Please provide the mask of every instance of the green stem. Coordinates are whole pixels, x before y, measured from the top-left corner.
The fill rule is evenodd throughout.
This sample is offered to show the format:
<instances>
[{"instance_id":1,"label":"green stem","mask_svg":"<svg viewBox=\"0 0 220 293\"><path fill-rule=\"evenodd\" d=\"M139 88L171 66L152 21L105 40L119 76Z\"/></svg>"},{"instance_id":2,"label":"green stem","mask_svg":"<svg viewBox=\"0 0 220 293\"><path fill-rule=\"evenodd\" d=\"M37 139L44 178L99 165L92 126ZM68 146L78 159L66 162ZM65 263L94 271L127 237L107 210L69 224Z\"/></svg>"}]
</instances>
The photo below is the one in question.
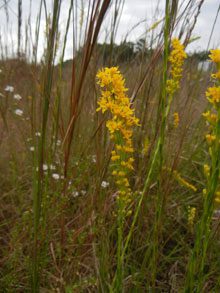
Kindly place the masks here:
<instances>
[{"instance_id":1,"label":"green stem","mask_svg":"<svg viewBox=\"0 0 220 293\"><path fill-rule=\"evenodd\" d=\"M152 282L152 286L155 287L156 274L157 270L158 249L159 241L160 225L163 208L164 199L162 193L163 195L162 188L162 170L164 157L163 159L163 150L164 146L165 136L166 123L170 108L171 102L172 101L171 96L167 104L167 79L169 48L169 25L170 21L169 14L169 0L166 0L165 15L164 43L163 71L162 94L161 103L161 107L160 111L162 116L161 121L161 128L159 136L159 148L158 152L159 160L159 168L158 172L159 176L158 183L158 188L156 204L156 208L154 228L153 233L152 256L150 266L152 272L152 276L151 280ZM151 245L149 248L151 249Z\"/></svg>"},{"instance_id":2,"label":"green stem","mask_svg":"<svg viewBox=\"0 0 220 293\"><path fill-rule=\"evenodd\" d=\"M50 98L52 86L53 67L55 46L55 38L57 30L58 21L60 8L60 0L55 0L53 10L53 19L52 26L48 40L47 49L46 68L44 84L43 91L44 102L43 109L43 113L41 134L41 138L39 143L38 154L38 169L34 174L33 200L34 220L34 247L33 260L32 283L32 292L39 292L39 270L40 262L39 258L40 250L39 244L40 238L40 233L39 229L40 223L42 201L43 187L43 170L44 156L46 145L46 137L47 123L49 110Z\"/></svg>"}]
</instances>

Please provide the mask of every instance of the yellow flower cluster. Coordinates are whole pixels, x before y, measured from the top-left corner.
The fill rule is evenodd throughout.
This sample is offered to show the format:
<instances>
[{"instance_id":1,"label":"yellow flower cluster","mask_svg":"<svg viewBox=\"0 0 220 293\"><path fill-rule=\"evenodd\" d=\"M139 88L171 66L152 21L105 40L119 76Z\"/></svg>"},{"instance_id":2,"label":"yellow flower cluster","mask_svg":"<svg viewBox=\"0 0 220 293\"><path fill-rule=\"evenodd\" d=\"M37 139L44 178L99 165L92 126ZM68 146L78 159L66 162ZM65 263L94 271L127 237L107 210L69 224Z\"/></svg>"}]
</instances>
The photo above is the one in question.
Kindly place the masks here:
<instances>
[{"instance_id":1,"label":"yellow flower cluster","mask_svg":"<svg viewBox=\"0 0 220 293\"><path fill-rule=\"evenodd\" d=\"M196 212L196 208L194 207L190 207L189 205L188 210L188 224L190 227L191 228L192 228L194 223Z\"/></svg>"},{"instance_id":2,"label":"yellow flower cluster","mask_svg":"<svg viewBox=\"0 0 220 293\"><path fill-rule=\"evenodd\" d=\"M207 121L210 125L215 125L217 120L217 115L214 113L210 113L212 112L208 111L202 114L203 116Z\"/></svg>"},{"instance_id":3,"label":"yellow flower cluster","mask_svg":"<svg viewBox=\"0 0 220 293\"><path fill-rule=\"evenodd\" d=\"M220 86L216 86L208 88L208 89L206 93L207 98L210 103L213 104L216 109L218 109L220 104L219 105L220 101Z\"/></svg>"},{"instance_id":4,"label":"yellow flower cluster","mask_svg":"<svg viewBox=\"0 0 220 293\"><path fill-rule=\"evenodd\" d=\"M111 159L112 160L114 169L112 173L115 176L117 185L119 190L119 198L123 200L124 203L129 204L131 200L131 191L128 179L128 172L133 169L133 165L134 159L132 155L134 151L132 143L133 127L139 125L139 121L134 114L134 109L132 109L130 101L126 93L125 82L117 66L100 70L97 74L98 83L101 88L101 97L98 102L99 108L98 106L97 111L102 111L102 113L109 111L111 114L111 118L105 123L110 133L111 138L115 144Z\"/></svg>"},{"instance_id":5,"label":"yellow flower cluster","mask_svg":"<svg viewBox=\"0 0 220 293\"><path fill-rule=\"evenodd\" d=\"M173 119L173 124L174 128L177 128L179 126L179 122L180 118L179 120L179 115L176 111L173 115L174 121Z\"/></svg>"},{"instance_id":6,"label":"yellow flower cluster","mask_svg":"<svg viewBox=\"0 0 220 293\"><path fill-rule=\"evenodd\" d=\"M214 199L216 204L220 204L220 191L216 191L215 194L215 195ZM203 196L206 197L207 195L207 189L203 189Z\"/></svg>"},{"instance_id":7,"label":"yellow flower cluster","mask_svg":"<svg viewBox=\"0 0 220 293\"><path fill-rule=\"evenodd\" d=\"M187 56L184 50L184 47L177 38L174 38L172 41L172 50L169 57L169 61L171 64L171 72L170 70L171 75L171 79L168 79L167 82L167 93L171 96L173 95L175 91L179 88L180 80L182 75L183 67L184 60Z\"/></svg>"},{"instance_id":8,"label":"yellow flower cluster","mask_svg":"<svg viewBox=\"0 0 220 293\"><path fill-rule=\"evenodd\" d=\"M195 193L197 190L197 188L193 185L187 181L182 177L180 173L179 173L175 170L172 171L172 169L168 167L164 167L164 171L165 170L171 173L171 171L174 178L180 185L185 186L185 187L190 189L194 191Z\"/></svg>"},{"instance_id":9,"label":"yellow flower cluster","mask_svg":"<svg viewBox=\"0 0 220 293\"><path fill-rule=\"evenodd\" d=\"M209 165L205 164L204 164L203 168L204 166L204 173L207 178L209 178L210 174L210 169Z\"/></svg>"},{"instance_id":10,"label":"yellow flower cluster","mask_svg":"<svg viewBox=\"0 0 220 293\"><path fill-rule=\"evenodd\" d=\"M220 49L213 49L215 50L210 50L211 54L209 56L211 60L217 64L220 63Z\"/></svg>"},{"instance_id":11,"label":"yellow flower cluster","mask_svg":"<svg viewBox=\"0 0 220 293\"><path fill-rule=\"evenodd\" d=\"M209 146L212 146L216 139L215 129L218 122L217 112L220 108L220 85L215 85L216 86L210 87L209 87L206 93L206 96L208 100L213 107L213 109L211 112L210 110L204 113L203 114L204 119L205 118L208 123L210 131L211 132L205 135L206 139ZM211 50L211 54L209 56L214 63L216 63L218 69L217 73L211 75L216 79L217 79L218 84L219 84L220 80L220 49L215 49L217 50Z\"/></svg>"},{"instance_id":12,"label":"yellow flower cluster","mask_svg":"<svg viewBox=\"0 0 220 293\"><path fill-rule=\"evenodd\" d=\"M216 50L211 50L211 54L209 56L213 63L214 62L216 64L217 68L217 72L213 74L212 75L213 78L217 80L218 84L219 85L208 88L206 95L209 102L213 105L216 110L218 110L220 105L220 84L219 86L220 78L220 49L214 49Z\"/></svg>"},{"instance_id":13,"label":"yellow flower cluster","mask_svg":"<svg viewBox=\"0 0 220 293\"><path fill-rule=\"evenodd\" d=\"M206 93L206 96L211 105L214 107L213 111L219 110L220 102L220 84L219 86L220 80L220 49L215 49L217 50L211 50L211 54L209 56L214 63L216 63L218 71L214 74L211 76L217 80L217 85L213 86L214 87L209 87ZM204 117L210 125L215 126L217 123L217 117L216 113L210 112L212 111L208 111L204 113L203 114Z\"/></svg>"},{"instance_id":14,"label":"yellow flower cluster","mask_svg":"<svg viewBox=\"0 0 220 293\"><path fill-rule=\"evenodd\" d=\"M211 50L211 54L209 56L211 60L211 61L215 63L217 68L217 72L213 74L212 75L216 82L215 86L207 88L206 96L208 100L212 107L212 109L207 111L208 112L203 113L203 116L206 120L209 126L209 133L205 135L206 140L209 147L210 153L212 157L213 152L216 148L216 146L218 143L217 135L217 131L219 120L218 115L217 115L220 110L220 49L215 49L217 50ZM210 178L211 169L209 165L205 164L204 167L204 174L209 182ZM216 196L215 200L216 202L220 202L220 192L216 192ZM206 197L207 193L207 191L208 190L204 189L203 193Z\"/></svg>"},{"instance_id":15,"label":"yellow flower cluster","mask_svg":"<svg viewBox=\"0 0 220 293\"><path fill-rule=\"evenodd\" d=\"M174 169L173 174L174 178L182 185L188 188L189 189L193 190L195 193L197 190L197 188L193 185L187 181L175 170Z\"/></svg>"}]
</instances>

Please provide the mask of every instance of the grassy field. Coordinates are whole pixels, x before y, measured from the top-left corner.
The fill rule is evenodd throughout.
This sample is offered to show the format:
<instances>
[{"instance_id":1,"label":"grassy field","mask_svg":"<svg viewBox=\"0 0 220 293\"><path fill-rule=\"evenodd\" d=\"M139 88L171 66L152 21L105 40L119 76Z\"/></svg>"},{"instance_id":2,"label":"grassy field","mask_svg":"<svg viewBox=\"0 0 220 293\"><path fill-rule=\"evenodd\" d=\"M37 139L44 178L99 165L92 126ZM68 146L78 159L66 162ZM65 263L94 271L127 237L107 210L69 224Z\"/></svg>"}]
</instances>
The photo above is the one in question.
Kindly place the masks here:
<instances>
[{"instance_id":1,"label":"grassy field","mask_svg":"<svg viewBox=\"0 0 220 293\"><path fill-rule=\"evenodd\" d=\"M10 27L6 32L8 43L0 32L0 197L0 292L216 292L220 292L220 197L219 174L220 160L220 49L208 47L203 52L186 54L188 45L198 40L192 35L204 1L185 1L165 0L162 17L156 18L158 11L156 6L152 23L146 28L144 36L136 43L129 42L129 34L120 44L116 44L117 31L126 0L110 0L66 1L54 0L51 6L45 1L39 0L36 22L23 22L22 0L20 0L16 4L18 9L16 41L10 38ZM66 61L67 44L70 39L73 45L73 56ZM101 42L99 37L106 29L106 41ZM3 1L6 17L9 7L7 1ZM216 6L216 18L212 20L214 30L219 11ZM61 17L64 9L66 17ZM29 18L31 19L31 0Z\"/></svg>"}]
</instances>

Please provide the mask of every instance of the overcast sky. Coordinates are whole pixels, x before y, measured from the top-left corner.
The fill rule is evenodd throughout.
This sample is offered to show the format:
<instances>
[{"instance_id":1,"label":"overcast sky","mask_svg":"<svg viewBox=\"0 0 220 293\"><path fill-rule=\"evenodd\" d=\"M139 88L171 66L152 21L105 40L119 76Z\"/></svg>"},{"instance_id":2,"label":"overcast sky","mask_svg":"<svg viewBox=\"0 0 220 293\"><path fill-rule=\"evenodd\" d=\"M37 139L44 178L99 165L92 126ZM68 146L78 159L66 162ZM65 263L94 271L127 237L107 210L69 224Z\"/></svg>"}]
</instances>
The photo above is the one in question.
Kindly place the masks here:
<instances>
[{"instance_id":1,"label":"overcast sky","mask_svg":"<svg viewBox=\"0 0 220 293\"><path fill-rule=\"evenodd\" d=\"M116 39L118 43L124 38L129 31L131 31L127 39L135 42L142 37L144 32L156 21L162 19L164 14L164 5L165 0L125 0L125 2L117 32ZM189 45L188 50L199 50L206 49L208 41L217 11L220 4L220 0L205 0L203 6L193 33L193 36L201 38ZM4 1L0 0L0 30L4 45L7 42L16 53L17 33L17 6L18 0L8 0L8 6L9 26L6 25L6 12L4 8ZM24 47L25 23L27 22L31 4L31 22L33 33L36 22L36 19L39 8L40 0L22 0L22 14L23 21L22 25L23 45ZM62 5L60 21L61 39L66 25L67 16L68 14L69 0L63 0ZM220 15L217 20L210 47L218 47L220 43ZM72 45L71 30L70 30L65 58L69 59L72 55ZM39 54L42 54L43 50L44 36L45 18L43 18L40 42ZM107 18L102 28L100 35L100 40L104 40L106 36L106 32L109 28L109 22ZM46 0L48 6L48 10L51 10L53 1L51 0ZM140 21L140 25L133 30L131 29ZM158 2L159 4L156 16L155 13L155 9ZM84 0L84 10L88 2L88 0ZM78 8L82 0L78 0ZM181 0L184 4L189 1ZM200 0L193 0L198 3ZM10 43L12 38L13 44Z\"/></svg>"}]
</instances>

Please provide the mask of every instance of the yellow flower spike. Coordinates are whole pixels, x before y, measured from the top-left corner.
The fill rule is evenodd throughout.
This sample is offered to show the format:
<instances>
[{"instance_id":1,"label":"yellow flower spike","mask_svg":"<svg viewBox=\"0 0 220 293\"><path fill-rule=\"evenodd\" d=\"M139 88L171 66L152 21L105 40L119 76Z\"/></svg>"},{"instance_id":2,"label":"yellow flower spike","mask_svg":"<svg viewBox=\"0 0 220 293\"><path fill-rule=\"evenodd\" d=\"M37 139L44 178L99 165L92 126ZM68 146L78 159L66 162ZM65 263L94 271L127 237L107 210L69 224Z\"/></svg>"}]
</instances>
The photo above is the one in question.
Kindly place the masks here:
<instances>
[{"instance_id":1,"label":"yellow flower spike","mask_svg":"<svg viewBox=\"0 0 220 293\"><path fill-rule=\"evenodd\" d=\"M149 145L150 145L148 137L146 137L144 141L142 153L145 155L146 155L149 149Z\"/></svg>"},{"instance_id":2,"label":"yellow flower spike","mask_svg":"<svg viewBox=\"0 0 220 293\"><path fill-rule=\"evenodd\" d=\"M193 227L194 223L194 221L196 213L196 208L194 207L188 207L188 223L191 228Z\"/></svg>"},{"instance_id":3,"label":"yellow flower spike","mask_svg":"<svg viewBox=\"0 0 220 293\"><path fill-rule=\"evenodd\" d=\"M179 119L180 121L179 116L179 115L176 111L173 115L174 121L173 122L174 128L177 128L179 125Z\"/></svg>"},{"instance_id":4,"label":"yellow flower spike","mask_svg":"<svg viewBox=\"0 0 220 293\"><path fill-rule=\"evenodd\" d=\"M206 177L209 177L210 175L210 167L206 164L202 167L204 167L204 173Z\"/></svg>"},{"instance_id":5,"label":"yellow flower spike","mask_svg":"<svg viewBox=\"0 0 220 293\"><path fill-rule=\"evenodd\" d=\"M171 74L171 79L167 80L167 86L166 84L167 89L167 93L171 96L173 95L175 91L179 88L180 79L182 75L184 60L187 56L184 50L184 47L177 38L174 38L172 41L172 50L169 57L169 61L171 64L171 68L170 72Z\"/></svg>"},{"instance_id":6,"label":"yellow flower spike","mask_svg":"<svg viewBox=\"0 0 220 293\"><path fill-rule=\"evenodd\" d=\"M116 180L119 192L118 200L121 198L123 205L123 213L126 213L126 209L131 200L131 195L128 178L127 177L130 170L133 170L133 165L134 159L130 156L134 151L132 144L133 128L135 126L139 126L139 120L135 116L130 100L126 94L127 90L125 86L125 81L118 68L119 67L103 68L97 74L97 82L101 88L101 96L98 102L98 107L97 111L101 111L102 113L109 112L112 116L106 121L106 126L109 131L111 140L115 143L115 148L112 152L111 159L114 163L113 167L116 169L112 173L112 175L122 178Z\"/></svg>"},{"instance_id":7,"label":"yellow flower spike","mask_svg":"<svg viewBox=\"0 0 220 293\"><path fill-rule=\"evenodd\" d=\"M197 190L197 188L193 185L187 181L175 170L174 169L173 174L174 178L182 185L194 191L195 193Z\"/></svg>"}]
</instances>

